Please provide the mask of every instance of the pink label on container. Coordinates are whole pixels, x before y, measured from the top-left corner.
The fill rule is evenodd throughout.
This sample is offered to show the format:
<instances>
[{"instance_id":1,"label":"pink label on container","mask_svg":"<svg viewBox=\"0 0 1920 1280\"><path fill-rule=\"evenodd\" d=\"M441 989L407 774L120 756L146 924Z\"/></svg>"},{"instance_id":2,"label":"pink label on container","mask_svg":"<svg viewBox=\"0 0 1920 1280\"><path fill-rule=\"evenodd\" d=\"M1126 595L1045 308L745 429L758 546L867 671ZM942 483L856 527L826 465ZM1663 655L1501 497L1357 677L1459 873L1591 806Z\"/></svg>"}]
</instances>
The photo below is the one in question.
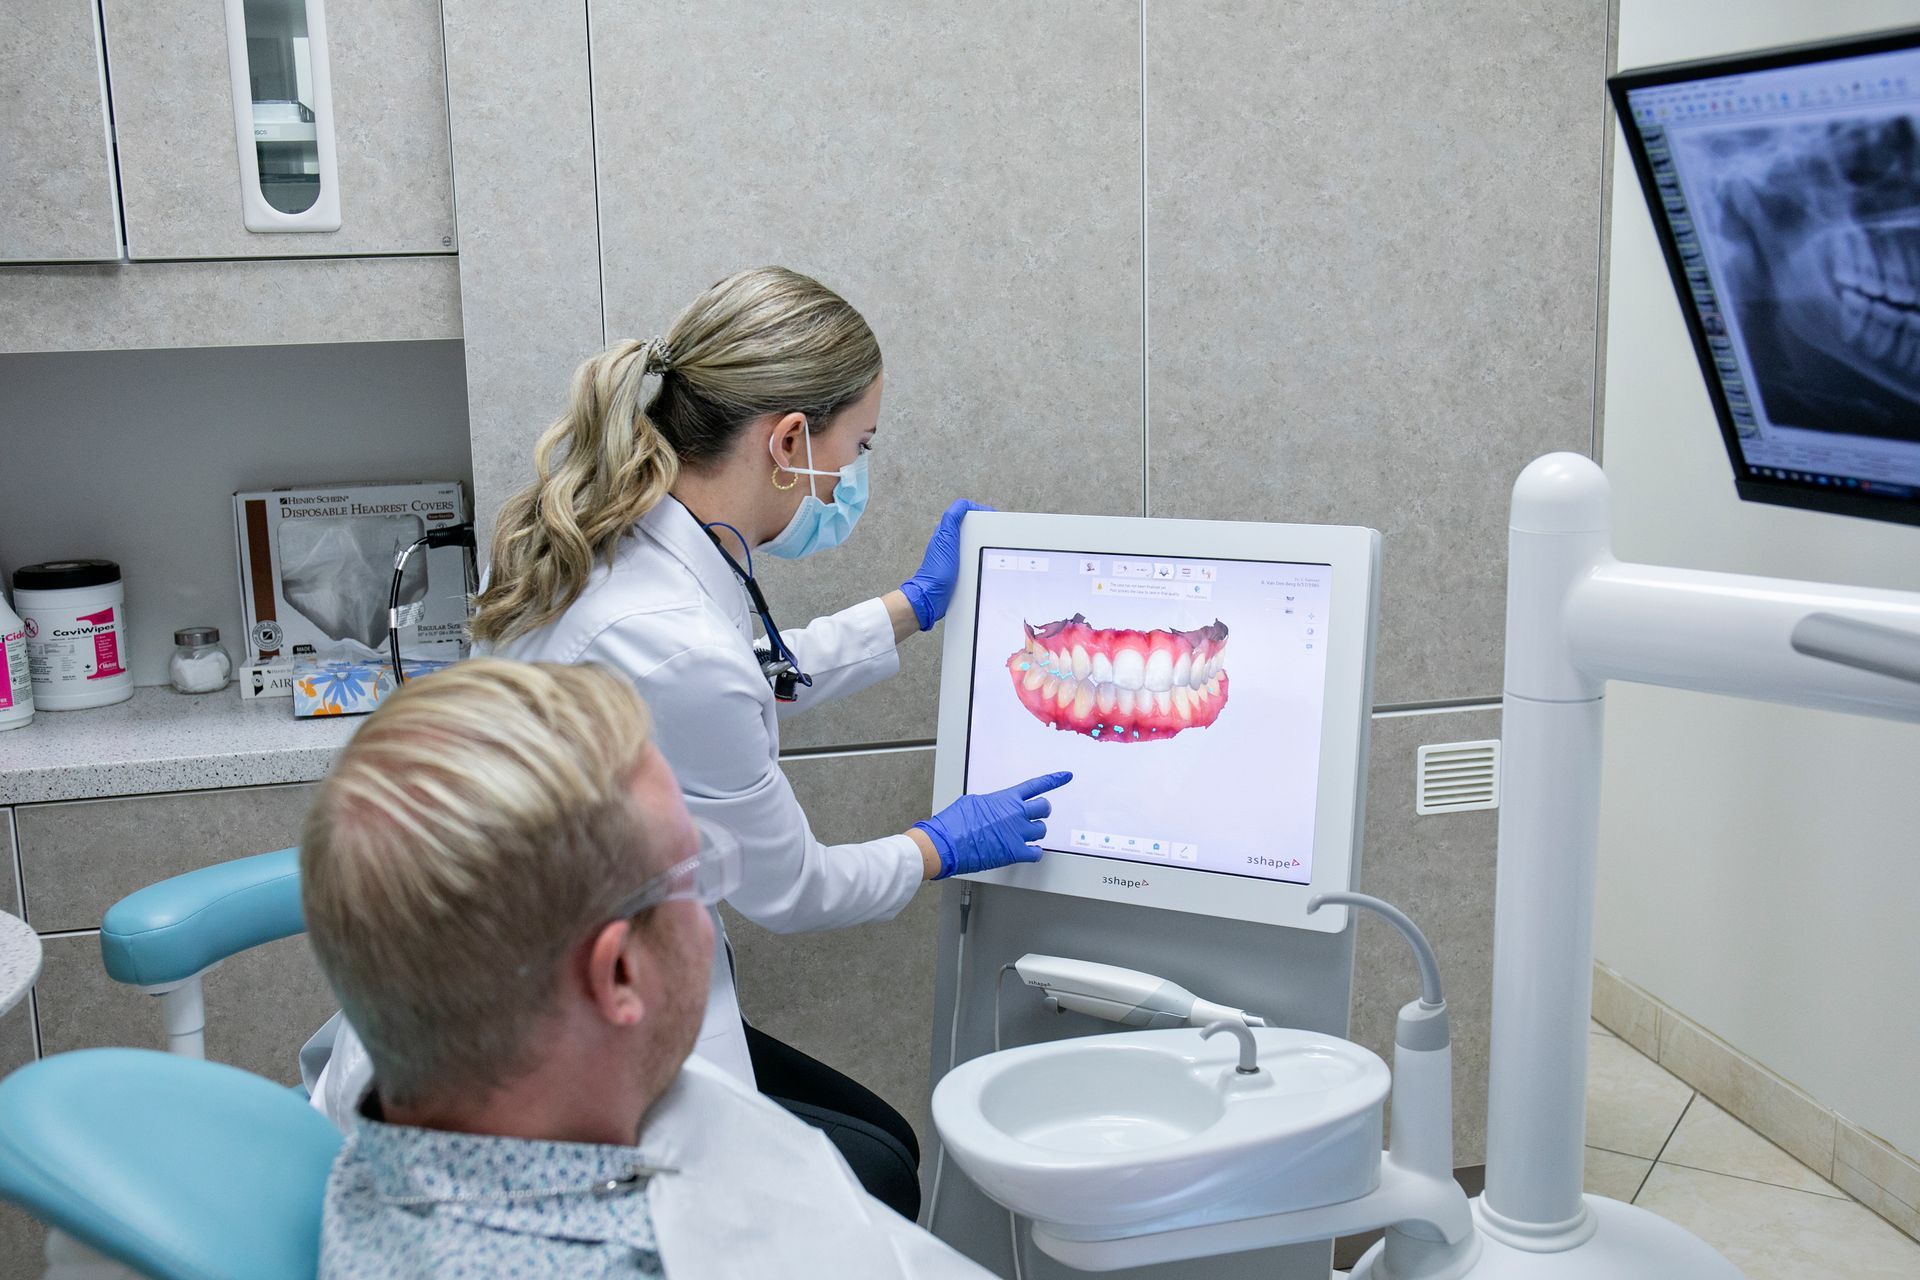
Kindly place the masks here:
<instances>
[{"instance_id":1,"label":"pink label on container","mask_svg":"<svg viewBox=\"0 0 1920 1280\"><path fill-rule=\"evenodd\" d=\"M13 693L13 674L10 661L15 643L24 643L24 631L6 635L0 635L0 712L12 708L14 704Z\"/></svg>"},{"instance_id":2,"label":"pink label on container","mask_svg":"<svg viewBox=\"0 0 1920 1280\"><path fill-rule=\"evenodd\" d=\"M118 651L118 632L115 624L115 610L111 606L98 612L79 617L78 621L88 623L98 628L93 636L95 648L95 669L88 679L105 679L124 674Z\"/></svg>"}]
</instances>

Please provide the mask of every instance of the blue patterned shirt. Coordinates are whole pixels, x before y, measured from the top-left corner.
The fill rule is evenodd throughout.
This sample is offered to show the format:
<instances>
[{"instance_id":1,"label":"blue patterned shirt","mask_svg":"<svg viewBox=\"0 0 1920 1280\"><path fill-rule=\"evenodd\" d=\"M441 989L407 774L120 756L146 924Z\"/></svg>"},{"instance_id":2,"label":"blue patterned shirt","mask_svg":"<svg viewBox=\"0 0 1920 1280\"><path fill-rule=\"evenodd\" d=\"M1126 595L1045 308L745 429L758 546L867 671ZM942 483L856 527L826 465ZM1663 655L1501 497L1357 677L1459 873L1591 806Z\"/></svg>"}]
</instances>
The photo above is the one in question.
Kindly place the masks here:
<instances>
[{"instance_id":1,"label":"blue patterned shirt","mask_svg":"<svg viewBox=\"0 0 1920 1280\"><path fill-rule=\"evenodd\" d=\"M636 1147L528 1140L392 1125L360 1117L334 1165L326 1188L319 1280L396 1280L420 1277L663 1277L664 1273L649 1201L650 1177Z\"/></svg>"}]
</instances>

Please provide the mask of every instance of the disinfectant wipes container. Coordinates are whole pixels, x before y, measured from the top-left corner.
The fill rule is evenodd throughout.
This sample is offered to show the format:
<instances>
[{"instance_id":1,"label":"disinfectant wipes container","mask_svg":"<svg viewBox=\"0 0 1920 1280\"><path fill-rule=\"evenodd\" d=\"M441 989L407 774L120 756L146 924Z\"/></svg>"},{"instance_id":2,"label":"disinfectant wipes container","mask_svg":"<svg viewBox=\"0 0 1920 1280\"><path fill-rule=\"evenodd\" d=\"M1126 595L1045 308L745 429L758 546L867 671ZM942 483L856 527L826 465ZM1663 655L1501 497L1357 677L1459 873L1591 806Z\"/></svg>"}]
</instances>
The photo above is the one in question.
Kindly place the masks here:
<instances>
[{"instance_id":1,"label":"disinfectant wipes container","mask_svg":"<svg viewBox=\"0 0 1920 1280\"><path fill-rule=\"evenodd\" d=\"M34 712L29 666L26 654L24 621L9 606L4 592L0 590L0 730L23 727L31 722Z\"/></svg>"},{"instance_id":2,"label":"disinfectant wipes container","mask_svg":"<svg viewBox=\"0 0 1920 1280\"><path fill-rule=\"evenodd\" d=\"M99 558L46 562L22 567L14 572L14 607L23 620L34 705L38 710L53 711L98 707L124 701L133 695L121 573L117 563Z\"/></svg>"}]
</instances>

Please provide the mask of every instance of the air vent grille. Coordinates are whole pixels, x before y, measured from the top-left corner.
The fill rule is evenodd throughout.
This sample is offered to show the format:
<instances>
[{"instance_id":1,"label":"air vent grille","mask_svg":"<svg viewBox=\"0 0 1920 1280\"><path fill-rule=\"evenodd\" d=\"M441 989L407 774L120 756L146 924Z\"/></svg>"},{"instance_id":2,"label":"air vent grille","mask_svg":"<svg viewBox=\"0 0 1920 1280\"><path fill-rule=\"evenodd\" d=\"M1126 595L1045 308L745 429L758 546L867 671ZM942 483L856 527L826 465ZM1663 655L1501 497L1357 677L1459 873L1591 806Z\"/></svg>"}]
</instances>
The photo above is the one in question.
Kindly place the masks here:
<instances>
[{"instance_id":1,"label":"air vent grille","mask_svg":"<svg viewBox=\"0 0 1920 1280\"><path fill-rule=\"evenodd\" d=\"M1417 749L1416 814L1427 815L1497 808L1499 801L1499 740L1424 745Z\"/></svg>"}]
</instances>

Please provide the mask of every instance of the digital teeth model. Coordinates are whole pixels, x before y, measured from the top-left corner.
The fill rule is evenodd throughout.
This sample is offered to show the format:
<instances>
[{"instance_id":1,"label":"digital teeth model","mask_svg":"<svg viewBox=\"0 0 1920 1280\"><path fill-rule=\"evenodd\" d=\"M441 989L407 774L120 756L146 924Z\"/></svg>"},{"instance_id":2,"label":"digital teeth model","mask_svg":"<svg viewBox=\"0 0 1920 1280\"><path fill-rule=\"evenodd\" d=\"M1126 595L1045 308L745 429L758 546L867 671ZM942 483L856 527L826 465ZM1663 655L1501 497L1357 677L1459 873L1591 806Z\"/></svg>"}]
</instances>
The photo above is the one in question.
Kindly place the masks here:
<instances>
[{"instance_id":1,"label":"digital teeth model","mask_svg":"<svg viewBox=\"0 0 1920 1280\"><path fill-rule=\"evenodd\" d=\"M1079 615L1037 627L1023 623L1027 643L1008 658L1007 665L1018 699L1038 719L1054 728L1080 733L1102 741L1135 742L1169 738L1187 729L1213 725L1227 701L1229 681L1222 662L1229 629L1219 621L1193 631L1112 629L1095 630Z\"/></svg>"}]
</instances>

